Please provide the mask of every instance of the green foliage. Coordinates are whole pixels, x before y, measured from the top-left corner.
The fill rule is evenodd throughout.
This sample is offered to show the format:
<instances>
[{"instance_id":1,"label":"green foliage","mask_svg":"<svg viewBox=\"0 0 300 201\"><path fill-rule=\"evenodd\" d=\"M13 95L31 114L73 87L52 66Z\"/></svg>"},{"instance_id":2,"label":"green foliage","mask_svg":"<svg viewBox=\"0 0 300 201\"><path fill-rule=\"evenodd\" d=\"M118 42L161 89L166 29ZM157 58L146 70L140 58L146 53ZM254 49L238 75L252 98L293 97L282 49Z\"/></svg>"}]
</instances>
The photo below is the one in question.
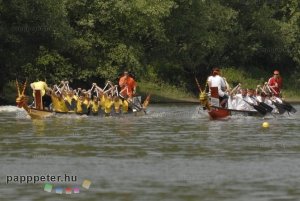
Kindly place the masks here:
<instances>
[{"instance_id":1,"label":"green foliage","mask_svg":"<svg viewBox=\"0 0 300 201\"><path fill-rule=\"evenodd\" d=\"M222 68L222 76L224 76L229 84L231 88L235 87L239 82L243 88L251 88L256 89L257 85L261 85L262 86L268 79L271 75L268 76L268 72L266 72L263 70L257 70L255 73L256 76L251 76L253 72L245 70L237 69L230 67L226 68ZM283 92L283 97L289 99L289 100L293 100L293 98L299 98L300 90L300 89L296 87L294 79L283 79L283 87L282 94ZM298 76L296 83L300 81Z\"/></svg>"},{"instance_id":2,"label":"green foliage","mask_svg":"<svg viewBox=\"0 0 300 201\"><path fill-rule=\"evenodd\" d=\"M181 87L179 87L165 83L160 83L150 82L145 80L141 80L138 84L138 92L141 94L151 94L151 102L196 102L198 101L194 95L190 92L188 92L185 88Z\"/></svg>"},{"instance_id":3,"label":"green foliage","mask_svg":"<svg viewBox=\"0 0 300 201\"><path fill-rule=\"evenodd\" d=\"M58 54L56 51L51 51L51 52L47 50L43 47L40 48L39 54L35 61L32 63L27 63L26 65L22 66L22 71L24 72L24 76L29 78L33 81L39 79L45 80L49 80L53 82L58 82L63 79L72 76L73 72L72 66L70 64L67 59Z\"/></svg>"},{"instance_id":4,"label":"green foliage","mask_svg":"<svg viewBox=\"0 0 300 201\"><path fill-rule=\"evenodd\" d=\"M53 0L0 0L0 94L4 85L15 78L46 79L50 83L54 83L63 78L85 81L95 78L99 80L117 80L120 73L125 69L132 71L136 75L138 80L143 80L161 85L165 84L197 92L193 77L197 77L204 82L212 67L220 67L233 66L225 71L230 81L242 81L251 86L268 78L270 74L276 67L287 81L287 87L300 88L300 2L296 0L283 0L279 1L261 0L165 0Z\"/></svg>"}]
</instances>

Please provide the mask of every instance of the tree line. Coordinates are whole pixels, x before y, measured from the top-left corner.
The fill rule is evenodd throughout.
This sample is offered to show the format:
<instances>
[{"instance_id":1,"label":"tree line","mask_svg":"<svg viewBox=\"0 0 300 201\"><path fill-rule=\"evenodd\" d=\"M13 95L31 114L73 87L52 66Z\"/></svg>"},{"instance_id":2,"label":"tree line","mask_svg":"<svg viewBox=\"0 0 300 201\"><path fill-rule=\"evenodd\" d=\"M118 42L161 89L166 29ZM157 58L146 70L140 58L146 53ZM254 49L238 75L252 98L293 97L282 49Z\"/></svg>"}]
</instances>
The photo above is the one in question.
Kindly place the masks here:
<instances>
[{"instance_id":1,"label":"tree line","mask_svg":"<svg viewBox=\"0 0 300 201\"><path fill-rule=\"evenodd\" d=\"M298 0L148 0L0 0L0 91L7 82L16 78L23 79L28 78L30 82L39 79L45 79L49 82L57 82L63 79L85 82L90 82L108 80L116 80L121 72L125 69L133 72L137 78L155 82L161 81L190 89L195 89L194 76L205 79L213 67L231 67L248 71L254 74L261 71L272 72L275 68L281 71L283 75L293 81L295 87L300 87L300 29L300 4Z\"/></svg>"}]
</instances>

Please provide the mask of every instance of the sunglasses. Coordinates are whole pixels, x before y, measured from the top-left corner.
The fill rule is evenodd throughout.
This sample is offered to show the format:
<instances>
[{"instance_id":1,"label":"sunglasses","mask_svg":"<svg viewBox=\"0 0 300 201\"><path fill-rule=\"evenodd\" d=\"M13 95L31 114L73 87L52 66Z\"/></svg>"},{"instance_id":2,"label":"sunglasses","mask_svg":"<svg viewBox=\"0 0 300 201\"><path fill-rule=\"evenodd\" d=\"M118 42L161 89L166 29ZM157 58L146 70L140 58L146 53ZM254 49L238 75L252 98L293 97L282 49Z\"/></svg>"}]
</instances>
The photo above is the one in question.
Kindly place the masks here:
<instances>
[{"instance_id":1,"label":"sunglasses","mask_svg":"<svg viewBox=\"0 0 300 201\"><path fill-rule=\"evenodd\" d=\"M280 75L278 74L273 74L276 75Z\"/></svg>"}]
</instances>

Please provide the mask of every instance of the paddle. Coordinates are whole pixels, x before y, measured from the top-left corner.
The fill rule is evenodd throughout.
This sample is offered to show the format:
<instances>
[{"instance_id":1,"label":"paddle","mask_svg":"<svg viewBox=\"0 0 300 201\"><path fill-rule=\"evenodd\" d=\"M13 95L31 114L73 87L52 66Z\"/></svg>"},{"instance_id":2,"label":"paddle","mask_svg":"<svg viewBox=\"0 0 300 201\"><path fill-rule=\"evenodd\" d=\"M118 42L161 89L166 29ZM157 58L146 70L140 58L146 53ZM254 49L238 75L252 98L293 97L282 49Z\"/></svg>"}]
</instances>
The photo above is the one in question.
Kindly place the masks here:
<instances>
[{"instance_id":1,"label":"paddle","mask_svg":"<svg viewBox=\"0 0 300 201\"><path fill-rule=\"evenodd\" d=\"M271 100L272 102L278 110L279 114L283 114L286 110L283 106L283 105L275 101Z\"/></svg>"},{"instance_id":2,"label":"paddle","mask_svg":"<svg viewBox=\"0 0 300 201\"><path fill-rule=\"evenodd\" d=\"M139 99L140 98L136 98L137 101L139 105L135 105L138 106L139 111L143 110L142 111L146 114L146 110L143 108L142 104ZM133 104L134 104L133 100L132 103Z\"/></svg>"},{"instance_id":3,"label":"paddle","mask_svg":"<svg viewBox=\"0 0 300 201\"><path fill-rule=\"evenodd\" d=\"M285 101L281 100L283 102L281 103L280 103L276 101L273 101L272 99L273 104L277 107L278 110L282 110L278 112L281 114L285 112L283 111L287 111L291 113L296 113L297 111L291 104Z\"/></svg>"},{"instance_id":4,"label":"paddle","mask_svg":"<svg viewBox=\"0 0 300 201\"><path fill-rule=\"evenodd\" d=\"M234 92L238 90L241 85L240 83L232 89L229 93L230 97L231 96L235 93Z\"/></svg>"},{"instance_id":5,"label":"paddle","mask_svg":"<svg viewBox=\"0 0 300 201\"><path fill-rule=\"evenodd\" d=\"M119 97L123 98L125 100L129 103L138 111L144 111L144 112L146 115L146 111L144 110L145 109L140 106L136 105L133 101L128 98L125 98L125 97L120 94L122 93L119 93Z\"/></svg>"},{"instance_id":6,"label":"paddle","mask_svg":"<svg viewBox=\"0 0 300 201\"><path fill-rule=\"evenodd\" d=\"M260 106L266 109L267 111L267 112L271 113L273 110L273 108L265 103L257 100L258 99L254 97L250 97L258 103L258 106Z\"/></svg>"},{"instance_id":7,"label":"paddle","mask_svg":"<svg viewBox=\"0 0 300 201\"><path fill-rule=\"evenodd\" d=\"M282 101L282 105L284 109L285 109L289 112L294 113L298 112L297 111L291 104L285 101Z\"/></svg>"},{"instance_id":8,"label":"paddle","mask_svg":"<svg viewBox=\"0 0 300 201\"><path fill-rule=\"evenodd\" d=\"M247 101L243 99L243 101L244 101L250 105L261 114L263 115L263 116L267 114L268 111L263 107L256 105Z\"/></svg>"}]
</instances>

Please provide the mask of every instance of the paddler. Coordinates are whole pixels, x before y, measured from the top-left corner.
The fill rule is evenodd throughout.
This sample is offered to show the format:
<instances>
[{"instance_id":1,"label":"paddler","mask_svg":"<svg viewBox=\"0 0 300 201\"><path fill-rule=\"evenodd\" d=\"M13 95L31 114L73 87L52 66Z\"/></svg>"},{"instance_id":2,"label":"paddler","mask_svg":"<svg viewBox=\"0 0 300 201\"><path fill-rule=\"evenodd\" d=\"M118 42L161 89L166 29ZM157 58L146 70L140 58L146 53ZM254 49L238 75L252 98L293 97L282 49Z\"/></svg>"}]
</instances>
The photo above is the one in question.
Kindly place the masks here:
<instances>
[{"instance_id":1,"label":"paddler","mask_svg":"<svg viewBox=\"0 0 300 201\"><path fill-rule=\"evenodd\" d=\"M56 93L55 88L58 86L54 85L54 89L52 91L51 95L53 110L57 112L68 112L68 109L63 98L62 94L58 91Z\"/></svg>"},{"instance_id":2,"label":"paddler","mask_svg":"<svg viewBox=\"0 0 300 201\"><path fill-rule=\"evenodd\" d=\"M114 110L116 114L120 114L121 108L121 107L123 104L122 100L117 96L115 95L113 99Z\"/></svg>"},{"instance_id":3,"label":"paddler","mask_svg":"<svg viewBox=\"0 0 300 201\"><path fill-rule=\"evenodd\" d=\"M69 111L74 111L76 107L76 103L78 98L75 94L74 90L71 88L70 88L65 97L65 101L66 105L67 106Z\"/></svg>"},{"instance_id":4,"label":"paddler","mask_svg":"<svg viewBox=\"0 0 300 201\"><path fill-rule=\"evenodd\" d=\"M111 94L110 96L109 94L105 100L104 105L105 107L104 108L105 116L110 116L111 114L112 107L114 102L113 102Z\"/></svg>"},{"instance_id":5,"label":"paddler","mask_svg":"<svg viewBox=\"0 0 300 201\"><path fill-rule=\"evenodd\" d=\"M94 96L92 101L90 103L90 111L91 111L93 115L97 116L99 111L99 106L100 106L98 97L96 96Z\"/></svg>"},{"instance_id":6,"label":"paddler","mask_svg":"<svg viewBox=\"0 0 300 201\"><path fill-rule=\"evenodd\" d=\"M82 91L83 95L84 93L84 98L82 104L82 110L83 114L87 114L89 113L90 99L91 94L90 96L90 91L86 91L85 89L83 90Z\"/></svg>"},{"instance_id":7,"label":"paddler","mask_svg":"<svg viewBox=\"0 0 300 201\"><path fill-rule=\"evenodd\" d=\"M81 92L78 98L76 106L76 113L81 114L83 114L84 113L83 109L83 105L84 99L85 98L84 93Z\"/></svg>"}]
</instances>

